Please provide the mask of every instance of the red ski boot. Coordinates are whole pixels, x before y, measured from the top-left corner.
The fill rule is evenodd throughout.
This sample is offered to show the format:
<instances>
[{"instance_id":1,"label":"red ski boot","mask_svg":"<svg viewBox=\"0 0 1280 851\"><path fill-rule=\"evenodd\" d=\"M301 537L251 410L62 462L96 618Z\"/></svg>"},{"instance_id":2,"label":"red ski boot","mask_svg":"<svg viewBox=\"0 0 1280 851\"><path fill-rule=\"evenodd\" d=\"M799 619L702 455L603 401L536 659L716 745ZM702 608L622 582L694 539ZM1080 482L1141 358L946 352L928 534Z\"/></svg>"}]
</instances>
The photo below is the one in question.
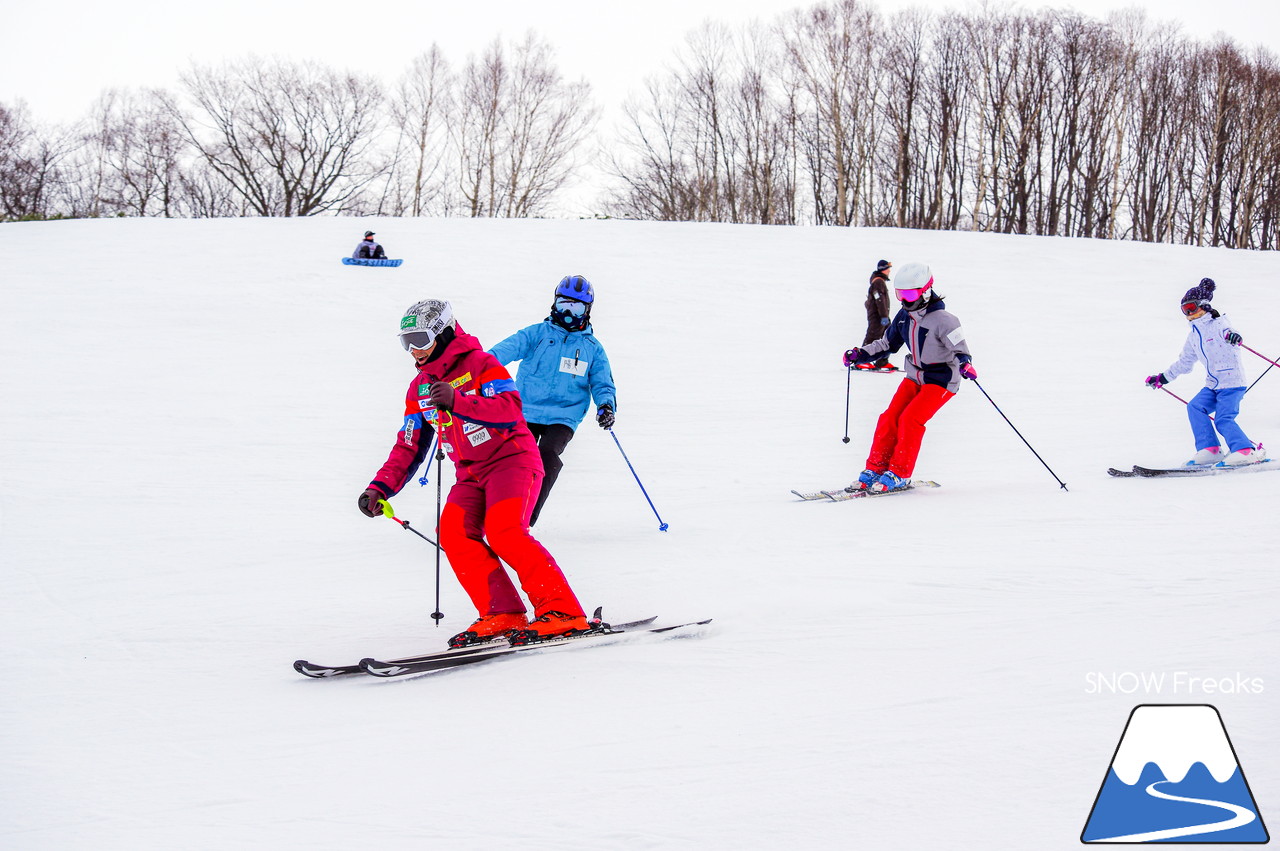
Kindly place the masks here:
<instances>
[{"instance_id":1,"label":"red ski boot","mask_svg":"<svg viewBox=\"0 0 1280 851\"><path fill-rule=\"evenodd\" d=\"M480 616L468 629L450 638L448 643L449 647L462 647L485 642L500 636L508 636L515 632L526 629L529 625L528 619L524 613L503 613Z\"/></svg>"}]
</instances>

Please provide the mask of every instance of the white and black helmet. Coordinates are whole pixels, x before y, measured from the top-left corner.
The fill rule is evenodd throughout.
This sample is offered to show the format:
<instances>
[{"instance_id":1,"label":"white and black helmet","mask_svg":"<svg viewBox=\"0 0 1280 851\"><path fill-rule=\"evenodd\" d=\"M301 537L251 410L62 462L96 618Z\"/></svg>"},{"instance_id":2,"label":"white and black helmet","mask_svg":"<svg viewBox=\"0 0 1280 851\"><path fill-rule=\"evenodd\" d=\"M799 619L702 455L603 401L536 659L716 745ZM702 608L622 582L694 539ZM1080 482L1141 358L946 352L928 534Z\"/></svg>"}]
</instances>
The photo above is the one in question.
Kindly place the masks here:
<instances>
[{"instance_id":1,"label":"white and black helmet","mask_svg":"<svg viewBox=\"0 0 1280 851\"><path fill-rule=\"evenodd\" d=\"M427 299L416 303L407 309L401 321L399 335L403 348L427 349L448 328L456 326L451 303L443 300Z\"/></svg>"}]
</instances>

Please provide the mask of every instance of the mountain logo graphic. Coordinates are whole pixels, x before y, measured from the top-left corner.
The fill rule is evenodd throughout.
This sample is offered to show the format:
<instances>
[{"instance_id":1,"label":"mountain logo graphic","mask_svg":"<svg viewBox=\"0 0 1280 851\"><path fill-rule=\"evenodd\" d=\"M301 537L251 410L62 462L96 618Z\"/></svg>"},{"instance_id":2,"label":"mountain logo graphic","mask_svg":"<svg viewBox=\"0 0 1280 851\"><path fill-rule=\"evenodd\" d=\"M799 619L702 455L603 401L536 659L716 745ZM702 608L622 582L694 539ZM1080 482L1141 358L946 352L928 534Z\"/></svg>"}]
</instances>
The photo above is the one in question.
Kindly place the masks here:
<instances>
[{"instance_id":1,"label":"mountain logo graphic","mask_svg":"<svg viewBox=\"0 0 1280 851\"><path fill-rule=\"evenodd\" d=\"M1218 710L1212 705L1175 705L1153 704L1133 708L1081 836L1081 842L1089 844L1131 844L1155 842L1166 844L1265 844L1270 839Z\"/></svg>"}]
</instances>

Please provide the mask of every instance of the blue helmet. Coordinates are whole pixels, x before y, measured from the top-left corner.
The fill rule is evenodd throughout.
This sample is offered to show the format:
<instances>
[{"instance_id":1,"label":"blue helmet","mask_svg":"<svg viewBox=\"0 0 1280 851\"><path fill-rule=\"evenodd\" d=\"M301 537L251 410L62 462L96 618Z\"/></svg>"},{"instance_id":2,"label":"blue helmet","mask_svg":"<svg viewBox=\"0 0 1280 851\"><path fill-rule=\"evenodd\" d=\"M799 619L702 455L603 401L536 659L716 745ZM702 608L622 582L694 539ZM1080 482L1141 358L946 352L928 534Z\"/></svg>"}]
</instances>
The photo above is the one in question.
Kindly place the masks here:
<instances>
[{"instance_id":1,"label":"blue helmet","mask_svg":"<svg viewBox=\"0 0 1280 851\"><path fill-rule=\"evenodd\" d=\"M585 303L589 305L594 302L594 290L592 284L584 277L579 275L565 276L560 282L555 291L555 297L568 297Z\"/></svg>"},{"instance_id":2,"label":"blue helmet","mask_svg":"<svg viewBox=\"0 0 1280 851\"><path fill-rule=\"evenodd\" d=\"M563 278L556 288L550 315L552 321L569 331L581 331L589 324L591 308L594 300L594 290L590 282L582 276L574 275Z\"/></svg>"}]
</instances>

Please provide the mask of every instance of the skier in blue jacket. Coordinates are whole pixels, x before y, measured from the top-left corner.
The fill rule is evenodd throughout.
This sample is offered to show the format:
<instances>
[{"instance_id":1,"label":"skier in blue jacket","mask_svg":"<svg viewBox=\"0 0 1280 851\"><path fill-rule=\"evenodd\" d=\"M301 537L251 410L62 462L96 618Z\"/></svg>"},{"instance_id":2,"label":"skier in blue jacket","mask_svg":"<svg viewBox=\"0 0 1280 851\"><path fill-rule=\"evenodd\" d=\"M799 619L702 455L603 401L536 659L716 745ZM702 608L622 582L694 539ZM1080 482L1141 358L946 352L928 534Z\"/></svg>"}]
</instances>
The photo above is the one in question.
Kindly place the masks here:
<instances>
[{"instance_id":1,"label":"skier in blue jacket","mask_svg":"<svg viewBox=\"0 0 1280 851\"><path fill-rule=\"evenodd\" d=\"M616 394L609 361L603 346L594 335L589 319L595 296L592 284L580 275L564 277L556 287L550 315L541 322L524 328L493 346L490 352L502 365L521 360L516 379L517 390L523 402L523 415L538 444L545 474L538 499L531 514L530 526L535 524L563 465L561 456L587 412L591 399L597 404L596 420L601 429L610 429L615 422Z\"/></svg>"}]
</instances>

